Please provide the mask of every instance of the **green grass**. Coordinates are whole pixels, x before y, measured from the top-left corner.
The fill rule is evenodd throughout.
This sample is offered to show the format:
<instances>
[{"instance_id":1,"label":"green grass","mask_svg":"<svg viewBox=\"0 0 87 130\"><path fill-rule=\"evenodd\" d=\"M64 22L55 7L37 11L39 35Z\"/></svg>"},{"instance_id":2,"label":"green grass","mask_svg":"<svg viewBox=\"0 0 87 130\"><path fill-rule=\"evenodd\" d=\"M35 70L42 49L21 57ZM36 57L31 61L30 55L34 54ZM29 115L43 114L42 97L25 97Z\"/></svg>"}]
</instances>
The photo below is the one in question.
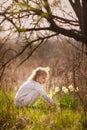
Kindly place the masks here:
<instances>
[{"instance_id":1,"label":"green grass","mask_svg":"<svg viewBox=\"0 0 87 130\"><path fill-rule=\"evenodd\" d=\"M33 107L21 109L17 108L16 107L14 104L14 97L13 93L0 91L0 130L83 130L82 115L83 112L81 108L80 112L78 109L74 109L74 110L70 108L66 107L66 109L61 109L59 105L58 105L56 110L54 109L50 106L45 103L42 98L37 101ZM58 104L59 99L56 96L56 103ZM61 100L63 101L62 98ZM64 101L65 103L65 100Z\"/></svg>"},{"instance_id":2,"label":"green grass","mask_svg":"<svg viewBox=\"0 0 87 130\"><path fill-rule=\"evenodd\" d=\"M80 102L79 98L73 94L69 93L71 94L67 93L69 94L65 94L57 96L57 101L60 102L61 107L63 107L63 109L70 109L74 110L79 109L77 108L81 105Z\"/></svg>"}]
</instances>

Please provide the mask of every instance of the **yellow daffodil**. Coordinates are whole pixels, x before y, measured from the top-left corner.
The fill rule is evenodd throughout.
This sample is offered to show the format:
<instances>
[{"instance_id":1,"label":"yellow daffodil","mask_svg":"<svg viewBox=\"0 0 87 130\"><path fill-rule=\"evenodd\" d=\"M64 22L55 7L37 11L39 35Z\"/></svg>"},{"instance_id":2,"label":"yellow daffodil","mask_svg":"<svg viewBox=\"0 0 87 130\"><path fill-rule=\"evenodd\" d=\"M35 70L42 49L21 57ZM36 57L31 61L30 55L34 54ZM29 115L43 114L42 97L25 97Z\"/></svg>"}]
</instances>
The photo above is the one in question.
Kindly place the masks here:
<instances>
[{"instance_id":1,"label":"yellow daffodil","mask_svg":"<svg viewBox=\"0 0 87 130\"><path fill-rule=\"evenodd\" d=\"M74 90L74 87L72 85L68 85L70 86L68 87L71 92L75 91Z\"/></svg>"},{"instance_id":2,"label":"yellow daffodil","mask_svg":"<svg viewBox=\"0 0 87 130\"><path fill-rule=\"evenodd\" d=\"M32 70L32 74L35 74L35 70Z\"/></svg>"},{"instance_id":3,"label":"yellow daffodil","mask_svg":"<svg viewBox=\"0 0 87 130\"><path fill-rule=\"evenodd\" d=\"M53 96L53 94L51 92L49 96L51 99Z\"/></svg>"},{"instance_id":4,"label":"yellow daffodil","mask_svg":"<svg viewBox=\"0 0 87 130\"><path fill-rule=\"evenodd\" d=\"M48 67L45 68L49 73L50 69L49 67Z\"/></svg>"},{"instance_id":5,"label":"yellow daffodil","mask_svg":"<svg viewBox=\"0 0 87 130\"><path fill-rule=\"evenodd\" d=\"M68 93L68 89L66 87L62 87L62 91L65 93Z\"/></svg>"},{"instance_id":6,"label":"yellow daffodil","mask_svg":"<svg viewBox=\"0 0 87 130\"><path fill-rule=\"evenodd\" d=\"M54 92L52 90L49 95L51 99L54 95Z\"/></svg>"},{"instance_id":7,"label":"yellow daffodil","mask_svg":"<svg viewBox=\"0 0 87 130\"><path fill-rule=\"evenodd\" d=\"M57 92L53 91L53 95L57 94L55 93Z\"/></svg>"},{"instance_id":8,"label":"yellow daffodil","mask_svg":"<svg viewBox=\"0 0 87 130\"><path fill-rule=\"evenodd\" d=\"M58 87L56 87L55 90L56 93L60 91L60 88Z\"/></svg>"},{"instance_id":9,"label":"yellow daffodil","mask_svg":"<svg viewBox=\"0 0 87 130\"><path fill-rule=\"evenodd\" d=\"M77 93L79 90L79 88L77 86L75 90Z\"/></svg>"},{"instance_id":10,"label":"yellow daffodil","mask_svg":"<svg viewBox=\"0 0 87 130\"><path fill-rule=\"evenodd\" d=\"M56 93L56 92L51 90L49 95L51 99Z\"/></svg>"}]
</instances>

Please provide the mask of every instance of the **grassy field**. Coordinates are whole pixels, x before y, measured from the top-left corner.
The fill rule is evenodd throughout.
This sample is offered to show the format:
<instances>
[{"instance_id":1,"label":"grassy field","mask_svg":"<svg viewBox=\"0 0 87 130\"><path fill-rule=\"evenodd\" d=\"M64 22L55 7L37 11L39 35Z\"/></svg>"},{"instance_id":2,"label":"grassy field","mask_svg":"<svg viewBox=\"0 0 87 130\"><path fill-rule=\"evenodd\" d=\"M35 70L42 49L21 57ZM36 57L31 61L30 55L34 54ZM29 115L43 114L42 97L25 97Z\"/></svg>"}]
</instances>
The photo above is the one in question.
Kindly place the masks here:
<instances>
[{"instance_id":1,"label":"grassy field","mask_svg":"<svg viewBox=\"0 0 87 130\"><path fill-rule=\"evenodd\" d=\"M42 98L41 98L36 102L34 106L27 108L20 109L15 107L14 102L14 94L10 92L6 92L0 91L0 130L86 130L87 127L86 126L87 124L84 124L84 120L83 111L81 107L79 106L79 102L71 95L63 96L58 95L54 96L54 100L56 101L57 105L57 109L54 109L45 102L44 102ZM76 100L76 104L75 105L75 100Z\"/></svg>"}]
</instances>

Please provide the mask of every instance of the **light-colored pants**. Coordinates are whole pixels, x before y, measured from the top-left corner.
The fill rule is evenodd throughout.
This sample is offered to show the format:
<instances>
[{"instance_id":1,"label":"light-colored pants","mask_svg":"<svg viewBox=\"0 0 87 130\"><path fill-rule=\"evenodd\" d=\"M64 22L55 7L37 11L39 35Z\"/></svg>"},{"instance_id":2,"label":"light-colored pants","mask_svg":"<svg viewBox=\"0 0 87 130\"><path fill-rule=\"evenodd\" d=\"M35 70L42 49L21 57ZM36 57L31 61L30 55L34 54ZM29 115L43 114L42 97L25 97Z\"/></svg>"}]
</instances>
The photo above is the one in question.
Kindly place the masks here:
<instances>
[{"instance_id":1,"label":"light-colored pants","mask_svg":"<svg viewBox=\"0 0 87 130\"><path fill-rule=\"evenodd\" d=\"M18 101L17 99L15 103L17 107L23 107L32 106L38 98L39 97L39 93L38 95L37 91L34 90L26 96L23 96L25 97L21 100L19 99Z\"/></svg>"}]
</instances>

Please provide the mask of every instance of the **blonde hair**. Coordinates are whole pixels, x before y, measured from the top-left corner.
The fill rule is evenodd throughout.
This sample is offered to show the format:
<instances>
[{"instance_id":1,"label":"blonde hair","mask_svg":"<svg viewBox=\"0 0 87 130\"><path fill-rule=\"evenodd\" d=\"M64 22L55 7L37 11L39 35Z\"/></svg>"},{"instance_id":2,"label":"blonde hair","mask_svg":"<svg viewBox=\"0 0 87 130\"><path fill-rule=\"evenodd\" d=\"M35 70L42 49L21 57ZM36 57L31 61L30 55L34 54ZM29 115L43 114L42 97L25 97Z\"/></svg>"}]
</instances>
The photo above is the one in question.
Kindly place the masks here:
<instances>
[{"instance_id":1,"label":"blonde hair","mask_svg":"<svg viewBox=\"0 0 87 130\"><path fill-rule=\"evenodd\" d=\"M33 71L31 75L28 79L28 80L32 80L36 81L37 77L38 77L44 74L48 77L47 78L49 77L49 72L47 68L46 66L46 68L42 67L39 67L34 70Z\"/></svg>"}]
</instances>

